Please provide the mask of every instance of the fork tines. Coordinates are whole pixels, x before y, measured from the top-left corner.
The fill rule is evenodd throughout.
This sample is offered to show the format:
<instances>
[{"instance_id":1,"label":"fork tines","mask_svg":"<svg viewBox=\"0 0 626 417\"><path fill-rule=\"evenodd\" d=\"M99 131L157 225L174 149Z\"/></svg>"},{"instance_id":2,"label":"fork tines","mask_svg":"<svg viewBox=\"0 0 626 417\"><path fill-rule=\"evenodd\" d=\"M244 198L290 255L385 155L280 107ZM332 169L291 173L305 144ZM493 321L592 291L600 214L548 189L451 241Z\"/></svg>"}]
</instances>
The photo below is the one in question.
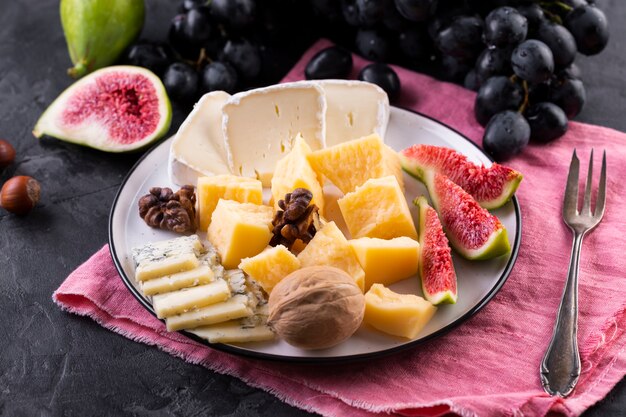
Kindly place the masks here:
<instances>
[{"instance_id":1,"label":"fork tines","mask_svg":"<svg viewBox=\"0 0 626 417\"><path fill-rule=\"evenodd\" d=\"M594 212L591 212L591 193L593 174L593 150L592 148L588 169L582 208L580 211L578 210L579 168L580 163L575 149L573 153L568 176L564 198L563 215L567 220L577 216L587 216L599 221L602 217L604 213L606 194L606 151L603 152L602 164L600 178Z\"/></svg>"}]
</instances>

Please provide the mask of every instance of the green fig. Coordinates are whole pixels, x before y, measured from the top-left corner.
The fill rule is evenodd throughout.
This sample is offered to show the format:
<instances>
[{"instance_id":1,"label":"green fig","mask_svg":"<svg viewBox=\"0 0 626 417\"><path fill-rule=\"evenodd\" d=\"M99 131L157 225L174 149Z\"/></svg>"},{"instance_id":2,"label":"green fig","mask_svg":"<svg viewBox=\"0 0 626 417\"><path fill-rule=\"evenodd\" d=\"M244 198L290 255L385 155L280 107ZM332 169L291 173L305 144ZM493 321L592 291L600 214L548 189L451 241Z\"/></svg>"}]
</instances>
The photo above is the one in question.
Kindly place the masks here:
<instances>
[{"instance_id":1,"label":"green fig","mask_svg":"<svg viewBox=\"0 0 626 417\"><path fill-rule=\"evenodd\" d=\"M145 11L144 0L61 0L60 5L61 20L71 60L74 66L67 71L72 78L79 78L89 73L114 63L122 53L139 35L143 27Z\"/></svg>"}]
</instances>

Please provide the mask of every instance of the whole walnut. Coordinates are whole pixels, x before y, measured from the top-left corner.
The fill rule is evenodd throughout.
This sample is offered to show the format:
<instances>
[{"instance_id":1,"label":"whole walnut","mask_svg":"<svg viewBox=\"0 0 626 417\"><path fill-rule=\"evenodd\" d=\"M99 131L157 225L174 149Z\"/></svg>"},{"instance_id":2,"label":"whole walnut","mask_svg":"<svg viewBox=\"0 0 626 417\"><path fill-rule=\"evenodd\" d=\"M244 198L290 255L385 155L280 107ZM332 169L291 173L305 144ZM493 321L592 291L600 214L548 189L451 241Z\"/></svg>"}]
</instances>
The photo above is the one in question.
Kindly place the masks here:
<instances>
[{"instance_id":1,"label":"whole walnut","mask_svg":"<svg viewBox=\"0 0 626 417\"><path fill-rule=\"evenodd\" d=\"M350 275L337 268L326 266L314 266L300 269L290 274L277 284L270 294L268 325L282 338L291 345L305 349L324 349L337 345L351 336L359 327L363 319L365 308L365 297Z\"/></svg>"}]
</instances>

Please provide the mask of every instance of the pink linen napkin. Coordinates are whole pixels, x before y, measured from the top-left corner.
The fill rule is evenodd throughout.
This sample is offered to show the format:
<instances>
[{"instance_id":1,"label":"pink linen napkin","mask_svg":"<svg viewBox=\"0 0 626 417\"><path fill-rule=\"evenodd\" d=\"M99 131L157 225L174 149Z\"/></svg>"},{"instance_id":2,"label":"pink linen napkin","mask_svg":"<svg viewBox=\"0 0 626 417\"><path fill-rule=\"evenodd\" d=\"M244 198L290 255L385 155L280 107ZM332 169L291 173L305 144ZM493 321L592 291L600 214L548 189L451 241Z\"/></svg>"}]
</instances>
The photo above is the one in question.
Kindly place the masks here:
<instances>
[{"instance_id":1,"label":"pink linen napkin","mask_svg":"<svg viewBox=\"0 0 626 417\"><path fill-rule=\"evenodd\" d=\"M510 277L502 289L484 309L450 333L410 350L392 356L349 365L315 366L295 365L246 359L210 349L176 333L168 333L162 323L144 310L122 284L106 245L69 276L54 294L53 298L64 310L91 317L103 326L134 340L158 347L185 360L218 372L236 376L251 385L270 392L289 404L327 416L372 416L386 414L409 416L439 416L452 413L462 416L541 416L558 414L574 417L605 396L626 373L626 335L624 331L626 298L624 243L626 194L619 187L626 176L626 134L605 128L572 122L567 134L556 142L542 146L532 145L508 164L526 175L518 192L523 218L522 243L519 257ZM593 146L596 150L597 168L600 150L606 149L608 161L607 208L604 220L585 240L580 268L579 340L583 369L576 391L567 399L549 397L541 388L538 372L540 361L549 340L566 275L572 238L561 218L561 203L571 152L576 148L582 161L581 172L586 172L586 160ZM426 76L395 67L402 83L402 94L397 105L417 110L448 124L479 144L483 130L473 118L474 93L455 85L440 82ZM285 81L302 79L305 65L315 52L331 44L323 39L313 46L286 77ZM367 62L355 56L354 76Z\"/></svg>"}]
</instances>

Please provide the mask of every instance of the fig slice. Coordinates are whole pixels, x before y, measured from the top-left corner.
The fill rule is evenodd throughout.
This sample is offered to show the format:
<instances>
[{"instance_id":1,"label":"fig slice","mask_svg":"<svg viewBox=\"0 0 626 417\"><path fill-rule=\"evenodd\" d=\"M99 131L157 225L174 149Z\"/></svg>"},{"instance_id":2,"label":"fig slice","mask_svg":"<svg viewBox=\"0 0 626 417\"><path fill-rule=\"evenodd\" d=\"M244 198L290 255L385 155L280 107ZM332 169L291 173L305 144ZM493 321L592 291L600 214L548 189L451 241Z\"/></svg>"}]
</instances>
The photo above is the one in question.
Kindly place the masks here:
<instances>
[{"instance_id":1,"label":"fig slice","mask_svg":"<svg viewBox=\"0 0 626 417\"><path fill-rule=\"evenodd\" d=\"M423 195L413 201L419 210L419 242L420 246L418 268L423 292L426 299L435 305L446 303L453 304L457 302L457 279L452 260L450 247L437 213L428 203Z\"/></svg>"},{"instance_id":2,"label":"fig slice","mask_svg":"<svg viewBox=\"0 0 626 417\"><path fill-rule=\"evenodd\" d=\"M35 137L49 136L65 141L109 152L125 152L140 149L152 143L163 136L170 127L172 111L170 102L164 87L158 77L147 69L131 66L112 66L94 72L77 81L69 87L47 108L38 121L33 130Z\"/></svg>"},{"instance_id":3,"label":"fig slice","mask_svg":"<svg viewBox=\"0 0 626 417\"><path fill-rule=\"evenodd\" d=\"M510 247L507 231L498 218L482 207L465 191L446 176L438 173L430 172L424 178L434 207L437 211L443 227L452 247L464 258L472 260L480 260L491 259L509 253Z\"/></svg>"},{"instance_id":4,"label":"fig slice","mask_svg":"<svg viewBox=\"0 0 626 417\"><path fill-rule=\"evenodd\" d=\"M421 144L409 147L400 152L400 156L403 169L412 176L423 182L427 173L432 172L444 174L466 191L483 207L487 209L494 209L502 206L510 199L517 189L523 177L521 173L511 168L495 163L488 167L475 164L468 160L466 156L448 148Z\"/></svg>"}]
</instances>

